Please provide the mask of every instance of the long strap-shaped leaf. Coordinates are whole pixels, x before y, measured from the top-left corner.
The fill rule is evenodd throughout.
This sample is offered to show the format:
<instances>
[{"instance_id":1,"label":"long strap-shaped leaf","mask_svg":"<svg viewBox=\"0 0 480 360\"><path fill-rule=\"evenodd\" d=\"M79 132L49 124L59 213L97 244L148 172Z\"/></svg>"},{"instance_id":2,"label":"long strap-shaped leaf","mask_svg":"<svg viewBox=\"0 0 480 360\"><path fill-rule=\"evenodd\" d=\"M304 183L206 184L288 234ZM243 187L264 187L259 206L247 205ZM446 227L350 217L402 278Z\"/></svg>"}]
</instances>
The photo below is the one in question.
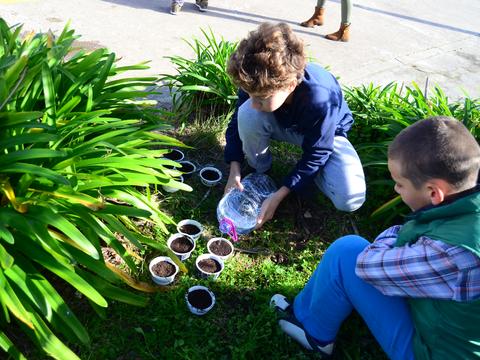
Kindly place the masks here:
<instances>
[{"instance_id":1,"label":"long strap-shaped leaf","mask_svg":"<svg viewBox=\"0 0 480 360\"><path fill-rule=\"evenodd\" d=\"M93 287L74 271L60 262L54 257L40 248L39 245L30 239L26 238L22 238L22 240L15 243L22 252L29 254L30 258L69 283L87 297L100 306L107 307L108 305L105 299Z\"/></svg>"},{"instance_id":2,"label":"long strap-shaped leaf","mask_svg":"<svg viewBox=\"0 0 480 360\"><path fill-rule=\"evenodd\" d=\"M55 335L39 315L32 311L34 326L36 331L27 331L28 334L39 342L43 350L49 355L56 359L61 360L81 360L76 354L61 341Z\"/></svg>"},{"instance_id":3,"label":"long strap-shaped leaf","mask_svg":"<svg viewBox=\"0 0 480 360\"><path fill-rule=\"evenodd\" d=\"M68 238L72 240L77 247L95 259L99 259L100 256L97 250L87 238L79 231L77 227L60 214L42 206L31 206L27 215L43 223L51 225L65 234Z\"/></svg>"},{"instance_id":4,"label":"long strap-shaped leaf","mask_svg":"<svg viewBox=\"0 0 480 360\"><path fill-rule=\"evenodd\" d=\"M0 348L12 358L12 359L17 360L27 360L27 359L14 345L8 337L3 331L0 331Z\"/></svg>"},{"instance_id":5,"label":"long strap-shaped leaf","mask_svg":"<svg viewBox=\"0 0 480 360\"><path fill-rule=\"evenodd\" d=\"M70 328L75 337L71 341L79 341L86 345L91 342L88 333L75 315L54 288L39 272L31 263L21 256L17 255L15 258L17 264L5 272L5 275L13 281L20 289L26 297L42 314L46 318L51 322L53 326L62 331L64 327ZM62 323L58 322L57 318L61 319Z\"/></svg>"},{"instance_id":6,"label":"long strap-shaped leaf","mask_svg":"<svg viewBox=\"0 0 480 360\"><path fill-rule=\"evenodd\" d=\"M14 316L28 327L33 329L34 325L33 326L32 320L30 314L19 299L15 292L12 288L4 274L3 269L0 269L0 302L5 305L8 309Z\"/></svg>"}]
</instances>

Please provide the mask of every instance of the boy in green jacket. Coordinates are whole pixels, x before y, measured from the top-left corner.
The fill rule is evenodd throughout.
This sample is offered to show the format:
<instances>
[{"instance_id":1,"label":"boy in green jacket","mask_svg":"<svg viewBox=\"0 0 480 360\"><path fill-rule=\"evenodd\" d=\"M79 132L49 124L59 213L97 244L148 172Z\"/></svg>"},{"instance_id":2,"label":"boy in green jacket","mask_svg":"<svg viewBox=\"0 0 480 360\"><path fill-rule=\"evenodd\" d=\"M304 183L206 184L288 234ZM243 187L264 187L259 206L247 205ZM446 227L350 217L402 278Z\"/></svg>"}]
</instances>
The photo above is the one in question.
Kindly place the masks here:
<instances>
[{"instance_id":1,"label":"boy in green jacket","mask_svg":"<svg viewBox=\"0 0 480 360\"><path fill-rule=\"evenodd\" d=\"M326 251L319 265L305 287L296 297L292 305L280 294L273 295L271 303L286 316L279 321L282 330L306 348L328 356L332 353L336 335L341 324L354 308L360 314L390 359L480 359L480 193L477 185L480 166L480 146L460 121L446 117L434 117L418 122L404 129L389 146L388 165L397 192L412 211L403 226L394 226L386 230L372 243L358 236L345 236L334 242Z\"/></svg>"}]
</instances>

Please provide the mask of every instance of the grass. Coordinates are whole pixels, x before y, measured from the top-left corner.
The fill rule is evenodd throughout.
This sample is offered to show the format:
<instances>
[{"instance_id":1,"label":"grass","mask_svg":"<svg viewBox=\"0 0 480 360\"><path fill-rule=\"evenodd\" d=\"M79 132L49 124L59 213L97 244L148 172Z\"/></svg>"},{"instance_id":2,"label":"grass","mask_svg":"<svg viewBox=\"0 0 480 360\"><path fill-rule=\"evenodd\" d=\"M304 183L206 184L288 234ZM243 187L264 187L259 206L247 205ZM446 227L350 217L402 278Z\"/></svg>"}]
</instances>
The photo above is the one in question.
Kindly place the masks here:
<instances>
[{"instance_id":1,"label":"grass","mask_svg":"<svg viewBox=\"0 0 480 360\"><path fill-rule=\"evenodd\" d=\"M367 217L368 209L354 215L341 214L320 194L313 200L300 203L291 195L279 207L275 219L266 224L262 229L242 238L235 246L255 253L238 252L226 264L226 268L216 282L196 278L193 267L195 258L206 251L206 243L209 238L220 235L216 215L216 206L223 193L223 184L209 190L200 183L197 175L186 181L195 191L166 194L160 207L177 221L187 218L196 219L204 225L205 231L190 259L185 262L189 273L180 277L170 291L154 295L146 308L138 308L116 303L109 306L105 319L98 318L89 307L83 306L82 319L92 338L91 349L77 348L81 359L304 359L317 359L317 355L306 352L282 333L276 323L276 315L268 308L268 301L273 294L280 292L292 298L300 291L320 260L329 243L340 236L353 232L352 219L363 233L374 233L373 225L358 220ZM200 165L215 164L224 170L222 147L223 131L227 119L216 118L192 123L189 128L177 129L176 136L194 149L186 151L186 158ZM344 325L340 332L334 359L385 359L383 353L357 314L353 314ZM217 303L209 313L201 317L191 314L186 307L184 296L188 287L198 284L207 285L216 295ZM273 169L275 179L279 182L289 169L283 163L293 164L299 149L275 142L273 149L275 161ZM147 253L138 275L143 280L149 281L147 266L149 260L158 253ZM307 208L312 217L302 217ZM171 225L169 229L173 233L176 229ZM287 159L281 154L289 154Z\"/></svg>"},{"instance_id":2,"label":"grass","mask_svg":"<svg viewBox=\"0 0 480 360\"><path fill-rule=\"evenodd\" d=\"M206 243L211 237L219 236L216 207L223 193L224 177L222 185L207 190L196 174L186 181L193 189L192 193L181 191L161 196L160 208L176 221L191 218L201 222L205 228L204 237L198 240L196 249L185 263L190 272L179 277L169 291L152 295L145 309L114 302L110 304L103 318L98 317L87 301L76 294L67 295L66 300L85 326L91 337L92 345L88 348L69 344L82 359L90 360L97 359L134 360L141 359L318 359L317 355L305 351L296 343L283 334L277 324L276 314L269 309L268 302L273 293L283 293L291 299L300 291L316 267L328 245L338 237L355 232L352 221L361 234L371 239L383 226L369 223L368 216L376 204L367 204L357 213L350 215L336 211L329 201L318 193L311 199L299 202L296 197L290 196L281 204L274 219L267 223L262 229L242 238L236 246L249 252L237 252L226 264L226 268L216 282L196 278L193 266L195 258L206 251ZM184 150L187 159L200 165L215 164L227 175L223 157L223 134L228 118L221 117L192 122L188 127L180 127L170 134L193 148ZM339 334L334 359L384 360L385 356L358 315L354 314L343 324ZM199 317L189 312L184 299L187 289L194 285L206 285L215 293L217 300L215 307L206 315ZM302 152L299 148L283 143L274 142L272 148L274 157L273 176L278 184ZM138 278L149 283L148 261L160 253L153 251L142 254L144 260L138 263ZM28 358L44 358L26 343L26 349L21 349ZM154 231L156 238L165 239L161 232ZM167 225L171 233L176 232L174 225ZM307 210L312 217L303 217Z\"/></svg>"}]
</instances>

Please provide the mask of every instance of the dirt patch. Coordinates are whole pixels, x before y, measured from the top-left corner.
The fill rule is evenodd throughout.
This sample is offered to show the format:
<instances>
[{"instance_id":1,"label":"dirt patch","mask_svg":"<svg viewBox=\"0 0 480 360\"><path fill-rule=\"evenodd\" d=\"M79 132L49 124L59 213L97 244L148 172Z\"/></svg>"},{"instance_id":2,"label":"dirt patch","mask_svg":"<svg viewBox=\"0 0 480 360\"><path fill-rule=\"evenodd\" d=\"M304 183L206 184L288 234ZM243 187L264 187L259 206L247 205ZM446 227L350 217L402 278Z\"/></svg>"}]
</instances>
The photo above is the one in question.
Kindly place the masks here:
<instances>
[{"instance_id":1,"label":"dirt patch","mask_svg":"<svg viewBox=\"0 0 480 360\"><path fill-rule=\"evenodd\" d=\"M272 255L270 259L276 264L281 265L285 265L289 264L290 261L287 255L285 254L280 253L276 253Z\"/></svg>"},{"instance_id":2,"label":"dirt patch","mask_svg":"<svg viewBox=\"0 0 480 360\"><path fill-rule=\"evenodd\" d=\"M112 248L108 247L102 247L101 249L103 257L105 261L117 266L122 264L123 260Z\"/></svg>"}]
</instances>

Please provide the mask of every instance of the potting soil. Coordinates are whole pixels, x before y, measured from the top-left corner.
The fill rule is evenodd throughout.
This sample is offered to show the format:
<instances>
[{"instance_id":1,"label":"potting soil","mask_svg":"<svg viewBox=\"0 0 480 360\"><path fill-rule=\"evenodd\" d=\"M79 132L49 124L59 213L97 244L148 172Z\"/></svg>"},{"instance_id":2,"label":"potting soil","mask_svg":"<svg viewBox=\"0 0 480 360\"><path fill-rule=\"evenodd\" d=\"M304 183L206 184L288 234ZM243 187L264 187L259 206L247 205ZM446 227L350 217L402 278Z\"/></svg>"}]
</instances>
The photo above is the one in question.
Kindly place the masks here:
<instances>
[{"instance_id":1,"label":"potting soil","mask_svg":"<svg viewBox=\"0 0 480 360\"><path fill-rule=\"evenodd\" d=\"M194 307L200 309L205 309L209 307L212 303L212 299L210 295L207 291L200 289L196 290L194 290L188 293L188 294L187 298L189 303Z\"/></svg>"},{"instance_id":2,"label":"potting soil","mask_svg":"<svg viewBox=\"0 0 480 360\"><path fill-rule=\"evenodd\" d=\"M180 231L183 233L185 233L191 235L195 235L199 233L200 231L200 230L196 225L190 224L185 224L180 227Z\"/></svg>"},{"instance_id":3,"label":"potting soil","mask_svg":"<svg viewBox=\"0 0 480 360\"><path fill-rule=\"evenodd\" d=\"M220 176L219 175L218 173L212 170L206 170L202 172L202 176L207 180L212 181L218 180Z\"/></svg>"},{"instance_id":4,"label":"potting soil","mask_svg":"<svg viewBox=\"0 0 480 360\"><path fill-rule=\"evenodd\" d=\"M198 267L205 272L210 273L215 273L220 271L221 269L221 265L216 260L212 259L205 259L200 261L199 260Z\"/></svg>"},{"instance_id":5,"label":"potting soil","mask_svg":"<svg viewBox=\"0 0 480 360\"><path fill-rule=\"evenodd\" d=\"M168 277L174 274L175 273L175 269L174 265L167 261L161 261L152 266L152 272L156 275L162 277Z\"/></svg>"},{"instance_id":6,"label":"potting soil","mask_svg":"<svg viewBox=\"0 0 480 360\"><path fill-rule=\"evenodd\" d=\"M210 249L215 255L224 256L229 255L232 250L230 246L224 241L220 240L216 240L210 244Z\"/></svg>"},{"instance_id":7,"label":"potting soil","mask_svg":"<svg viewBox=\"0 0 480 360\"><path fill-rule=\"evenodd\" d=\"M172 241L170 246L172 250L178 253L186 253L190 251L193 247L193 245L191 241L187 237L183 236L175 239Z\"/></svg>"}]
</instances>

